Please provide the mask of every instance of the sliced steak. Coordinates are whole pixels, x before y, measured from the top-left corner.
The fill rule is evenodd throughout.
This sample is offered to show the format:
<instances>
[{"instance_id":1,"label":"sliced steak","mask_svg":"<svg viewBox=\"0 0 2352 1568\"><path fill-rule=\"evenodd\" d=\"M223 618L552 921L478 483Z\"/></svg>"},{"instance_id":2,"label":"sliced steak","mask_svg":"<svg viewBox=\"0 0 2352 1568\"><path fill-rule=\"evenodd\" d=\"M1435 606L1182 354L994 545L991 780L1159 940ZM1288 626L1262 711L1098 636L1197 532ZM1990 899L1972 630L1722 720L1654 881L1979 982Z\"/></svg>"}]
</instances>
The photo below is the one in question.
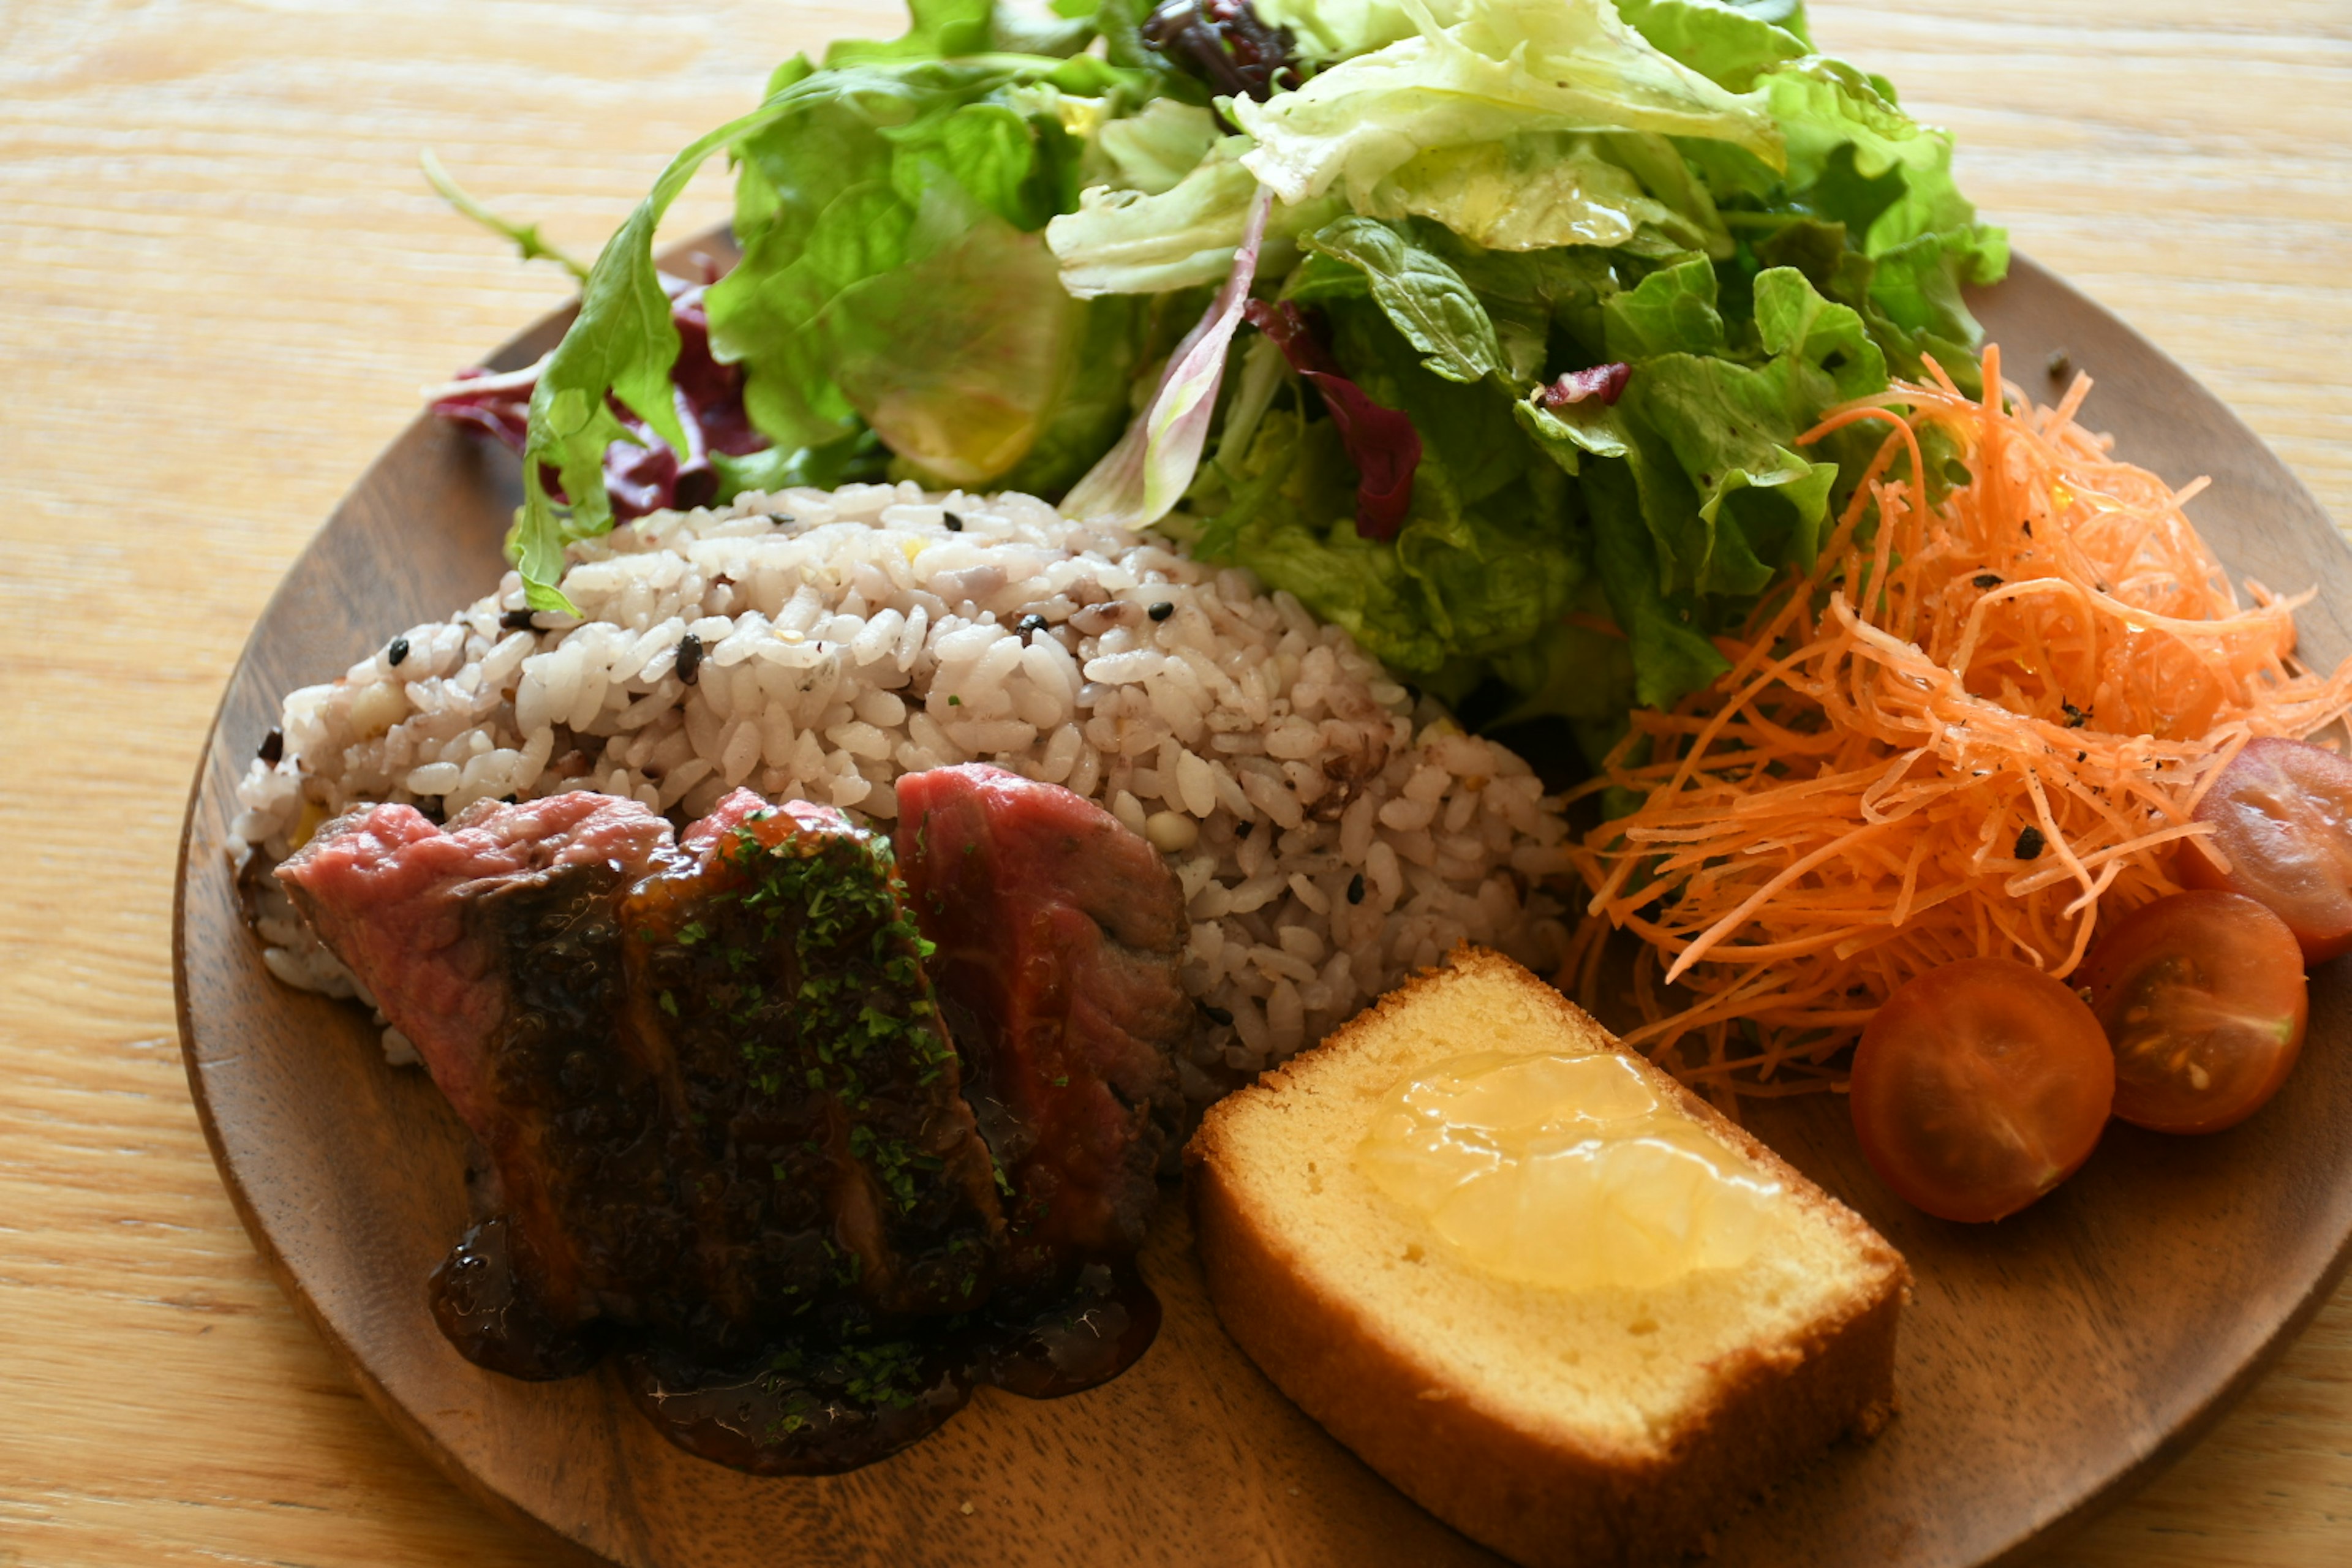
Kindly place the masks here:
<instances>
[{"instance_id":1,"label":"sliced steak","mask_svg":"<svg viewBox=\"0 0 2352 1568\"><path fill-rule=\"evenodd\" d=\"M663 1156L664 1106L659 1078L629 1048L621 1029L624 977L616 906L627 885L671 853L669 824L635 802L570 793L513 807L483 802L441 830L407 805L374 805L328 824L277 872L299 909L417 1049L436 1082L489 1155L506 1222L478 1247L509 1261L519 1289L482 1277L485 1265L457 1258L448 1272L469 1289L510 1299L499 1316L520 1336L503 1352L479 1335L504 1370L544 1373L571 1368L593 1352L561 1340L605 1311L636 1315L634 1282L673 1268L685 1235Z\"/></svg>"},{"instance_id":2,"label":"sliced steak","mask_svg":"<svg viewBox=\"0 0 2352 1568\"><path fill-rule=\"evenodd\" d=\"M669 1096L679 1109L673 1163L694 1205L698 1273L697 1338L744 1338L778 1314L808 1311L845 1289L884 1315L952 1313L978 1304L993 1286L1003 1228L991 1162L961 1093L961 1069L922 966L921 939L897 878L888 839L854 827L835 809L798 803L774 808L740 790L688 832L676 862L635 885L624 908L634 1027L670 1072Z\"/></svg>"},{"instance_id":3,"label":"sliced steak","mask_svg":"<svg viewBox=\"0 0 2352 1568\"><path fill-rule=\"evenodd\" d=\"M598 1318L650 1328L712 1356L747 1350L790 1326L955 1310L977 1302L993 1285L1003 1229L988 1155L961 1096L956 1059L924 980L917 931L894 880L888 843L821 807L772 810L741 791L673 847L667 824L634 804L583 793L470 810L442 833L408 807L380 806L332 823L278 872L322 937L369 988L489 1153L507 1224L469 1241L442 1271L443 1324L476 1359L530 1376L572 1369L582 1357L561 1344L499 1346L484 1316L532 1333L576 1331ZM513 1279L491 1279L502 1253Z\"/></svg>"},{"instance_id":4,"label":"sliced steak","mask_svg":"<svg viewBox=\"0 0 2352 1568\"><path fill-rule=\"evenodd\" d=\"M894 836L922 933L937 947L929 968L966 1067L966 1090L989 1145L1010 1180L1011 1279L1029 1287L1062 1281L1088 1261L1128 1257L1140 1245L1156 1194L1156 1170L1180 1110L1171 1056L1195 1023L1178 970L1188 930L1181 888L1155 849L1107 812L1072 792L974 763L901 776Z\"/></svg>"}]
</instances>

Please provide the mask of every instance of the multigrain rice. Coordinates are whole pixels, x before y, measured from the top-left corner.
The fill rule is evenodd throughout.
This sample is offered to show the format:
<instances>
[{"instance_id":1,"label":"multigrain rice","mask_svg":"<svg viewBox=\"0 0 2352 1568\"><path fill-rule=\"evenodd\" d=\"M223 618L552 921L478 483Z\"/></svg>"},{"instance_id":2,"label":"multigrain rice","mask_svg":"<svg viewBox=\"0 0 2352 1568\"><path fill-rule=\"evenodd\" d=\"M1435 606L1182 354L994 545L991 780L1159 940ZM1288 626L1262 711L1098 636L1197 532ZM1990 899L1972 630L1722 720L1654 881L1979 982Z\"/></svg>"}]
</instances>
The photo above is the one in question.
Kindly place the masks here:
<instances>
[{"instance_id":1,"label":"multigrain rice","mask_svg":"<svg viewBox=\"0 0 2352 1568\"><path fill-rule=\"evenodd\" d=\"M1242 572L1201 566L1148 535L1065 520L1024 495L932 497L904 484L748 497L726 510L657 514L573 547L563 589L585 618L524 614L519 578L446 621L412 626L333 682L296 690L284 702L278 755L250 764L229 847L240 866L280 861L322 821L362 802L409 802L444 819L481 800L596 789L690 820L737 785L833 805L887 827L900 773L982 760L1094 797L1161 851L1183 887L1192 924L1182 975L1204 1021L1180 1074L1193 1102L1317 1041L1371 998L1466 938L1548 971L1565 945L1559 907L1540 884L1566 868L1564 820L1524 761L1412 701L1348 636ZM350 996L357 988L265 877L252 878L268 967L289 984Z\"/></svg>"}]
</instances>

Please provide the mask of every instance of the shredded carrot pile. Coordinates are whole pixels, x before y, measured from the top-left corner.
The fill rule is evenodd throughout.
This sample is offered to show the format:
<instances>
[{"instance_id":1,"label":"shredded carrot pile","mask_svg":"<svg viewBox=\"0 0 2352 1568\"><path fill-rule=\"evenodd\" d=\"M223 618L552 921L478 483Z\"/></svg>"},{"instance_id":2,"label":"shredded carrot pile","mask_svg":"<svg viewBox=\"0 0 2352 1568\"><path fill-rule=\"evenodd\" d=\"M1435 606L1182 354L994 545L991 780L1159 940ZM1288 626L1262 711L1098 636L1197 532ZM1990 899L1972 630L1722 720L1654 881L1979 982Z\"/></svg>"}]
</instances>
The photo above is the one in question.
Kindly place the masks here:
<instances>
[{"instance_id":1,"label":"shredded carrot pile","mask_svg":"<svg viewBox=\"0 0 2352 1568\"><path fill-rule=\"evenodd\" d=\"M2081 962L2101 910L2124 911L2179 889L2172 866L2204 787L2252 737L2311 735L2352 709L2352 663L2322 677L2294 660L2294 601L2250 582L2244 605L2182 510L2204 481L2176 492L2075 423L2087 377L2053 407L2035 408L2000 381L1998 350L1986 351L1981 400L1965 395L1942 374L1832 411L1805 440L1868 420L1891 428L1812 570L1765 599L1738 637L1717 639L1732 669L1669 712L1642 711L1596 781L1640 795L1643 804L1588 835L1577 856L1592 900L1562 984L1592 994L1606 930L1622 927L1643 939L1632 984L1644 1023L1626 1037L1719 1102L1841 1087L1840 1055L1890 992L1923 972L1967 956L2009 955L2063 978ZM1938 427L1969 478L1936 502L1922 486L1922 437Z\"/></svg>"}]
</instances>

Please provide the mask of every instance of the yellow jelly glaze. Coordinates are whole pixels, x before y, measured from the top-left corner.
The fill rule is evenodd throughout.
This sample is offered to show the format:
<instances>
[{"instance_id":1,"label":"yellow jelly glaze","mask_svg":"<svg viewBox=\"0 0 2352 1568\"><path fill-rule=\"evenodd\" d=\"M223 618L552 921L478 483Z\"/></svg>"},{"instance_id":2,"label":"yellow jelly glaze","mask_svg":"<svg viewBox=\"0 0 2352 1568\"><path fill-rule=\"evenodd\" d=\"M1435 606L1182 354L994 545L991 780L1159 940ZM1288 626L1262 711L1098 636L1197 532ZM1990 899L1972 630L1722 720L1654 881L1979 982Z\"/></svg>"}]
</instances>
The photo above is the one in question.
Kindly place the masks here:
<instances>
[{"instance_id":1,"label":"yellow jelly glaze","mask_svg":"<svg viewBox=\"0 0 2352 1568\"><path fill-rule=\"evenodd\" d=\"M1675 1106L1632 1061L1612 1053L1519 1055L1486 1051L1448 1058L1400 1081L1381 1100L1354 1156L1356 1166L1379 1190L1421 1216L1464 1260L1506 1279L1561 1289L1661 1286L1694 1270L1736 1268L1752 1258L1780 1208L1780 1185Z\"/></svg>"}]
</instances>

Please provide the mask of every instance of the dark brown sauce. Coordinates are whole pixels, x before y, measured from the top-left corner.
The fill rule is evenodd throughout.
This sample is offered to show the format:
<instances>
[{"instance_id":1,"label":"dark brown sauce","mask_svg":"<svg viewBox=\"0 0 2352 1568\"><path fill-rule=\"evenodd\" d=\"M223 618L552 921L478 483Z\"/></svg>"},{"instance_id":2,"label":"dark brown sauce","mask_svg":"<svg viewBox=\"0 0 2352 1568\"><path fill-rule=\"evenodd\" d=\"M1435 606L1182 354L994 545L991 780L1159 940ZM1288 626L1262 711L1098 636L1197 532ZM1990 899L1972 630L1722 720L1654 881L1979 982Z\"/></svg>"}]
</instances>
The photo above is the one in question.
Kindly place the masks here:
<instances>
[{"instance_id":1,"label":"dark brown sauce","mask_svg":"<svg viewBox=\"0 0 2352 1568\"><path fill-rule=\"evenodd\" d=\"M636 1405L670 1442L696 1456L757 1475L818 1475L843 1472L890 1456L935 1429L963 1406L979 1383L1034 1400L1059 1397L1100 1385L1131 1366L1152 1344L1161 1323L1161 1304L1130 1263L1086 1266L1067 1292L1041 1308L1003 1308L940 1319L932 1331L891 1340L854 1326L829 1343L805 1342L774 1346L751 1361L719 1366L677 1345L656 1343L627 1351L623 1370ZM518 1379L545 1381L575 1375L593 1366L610 1342L606 1333L558 1327L530 1300L512 1266L507 1220L495 1216L471 1227L429 1279L432 1310L445 1336L469 1362Z\"/></svg>"},{"instance_id":2,"label":"dark brown sauce","mask_svg":"<svg viewBox=\"0 0 2352 1568\"><path fill-rule=\"evenodd\" d=\"M1160 1327L1162 1312L1159 1300L1129 1263L1114 1267L1098 1263L1085 1268L1069 1293L1038 1312L997 1317L973 1332L974 1378L1022 1397L1045 1400L1079 1392L1110 1380L1136 1362L1152 1343Z\"/></svg>"},{"instance_id":3,"label":"dark brown sauce","mask_svg":"<svg viewBox=\"0 0 2352 1568\"><path fill-rule=\"evenodd\" d=\"M941 1321L938 1334L919 1339L782 1347L751 1367L714 1368L671 1346L629 1352L624 1366L638 1407L671 1442L697 1456L759 1475L835 1474L886 1458L935 1429L966 1404L975 1384L988 1384L1027 1399L1057 1398L1102 1384L1131 1366L1152 1343L1161 1322L1160 1302L1130 1265L1085 1268L1068 1295L1040 1310L974 1314Z\"/></svg>"},{"instance_id":4,"label":"dark brown sauce","mask_svg":"<svg viewBox=\"0 0 2352 1568\"><path fill-rule=\"evenodd\" d=\"M526 1381L547 1381L573 1376L593 1367L606 1348L604 1334L558 1328L523 1291L510 1257L509 1222L500 1215L470 1227L429 1278L429 1294L434 1316L443 1333L466 1359L488 1369Z\"/></svg>"}]
</instances>

